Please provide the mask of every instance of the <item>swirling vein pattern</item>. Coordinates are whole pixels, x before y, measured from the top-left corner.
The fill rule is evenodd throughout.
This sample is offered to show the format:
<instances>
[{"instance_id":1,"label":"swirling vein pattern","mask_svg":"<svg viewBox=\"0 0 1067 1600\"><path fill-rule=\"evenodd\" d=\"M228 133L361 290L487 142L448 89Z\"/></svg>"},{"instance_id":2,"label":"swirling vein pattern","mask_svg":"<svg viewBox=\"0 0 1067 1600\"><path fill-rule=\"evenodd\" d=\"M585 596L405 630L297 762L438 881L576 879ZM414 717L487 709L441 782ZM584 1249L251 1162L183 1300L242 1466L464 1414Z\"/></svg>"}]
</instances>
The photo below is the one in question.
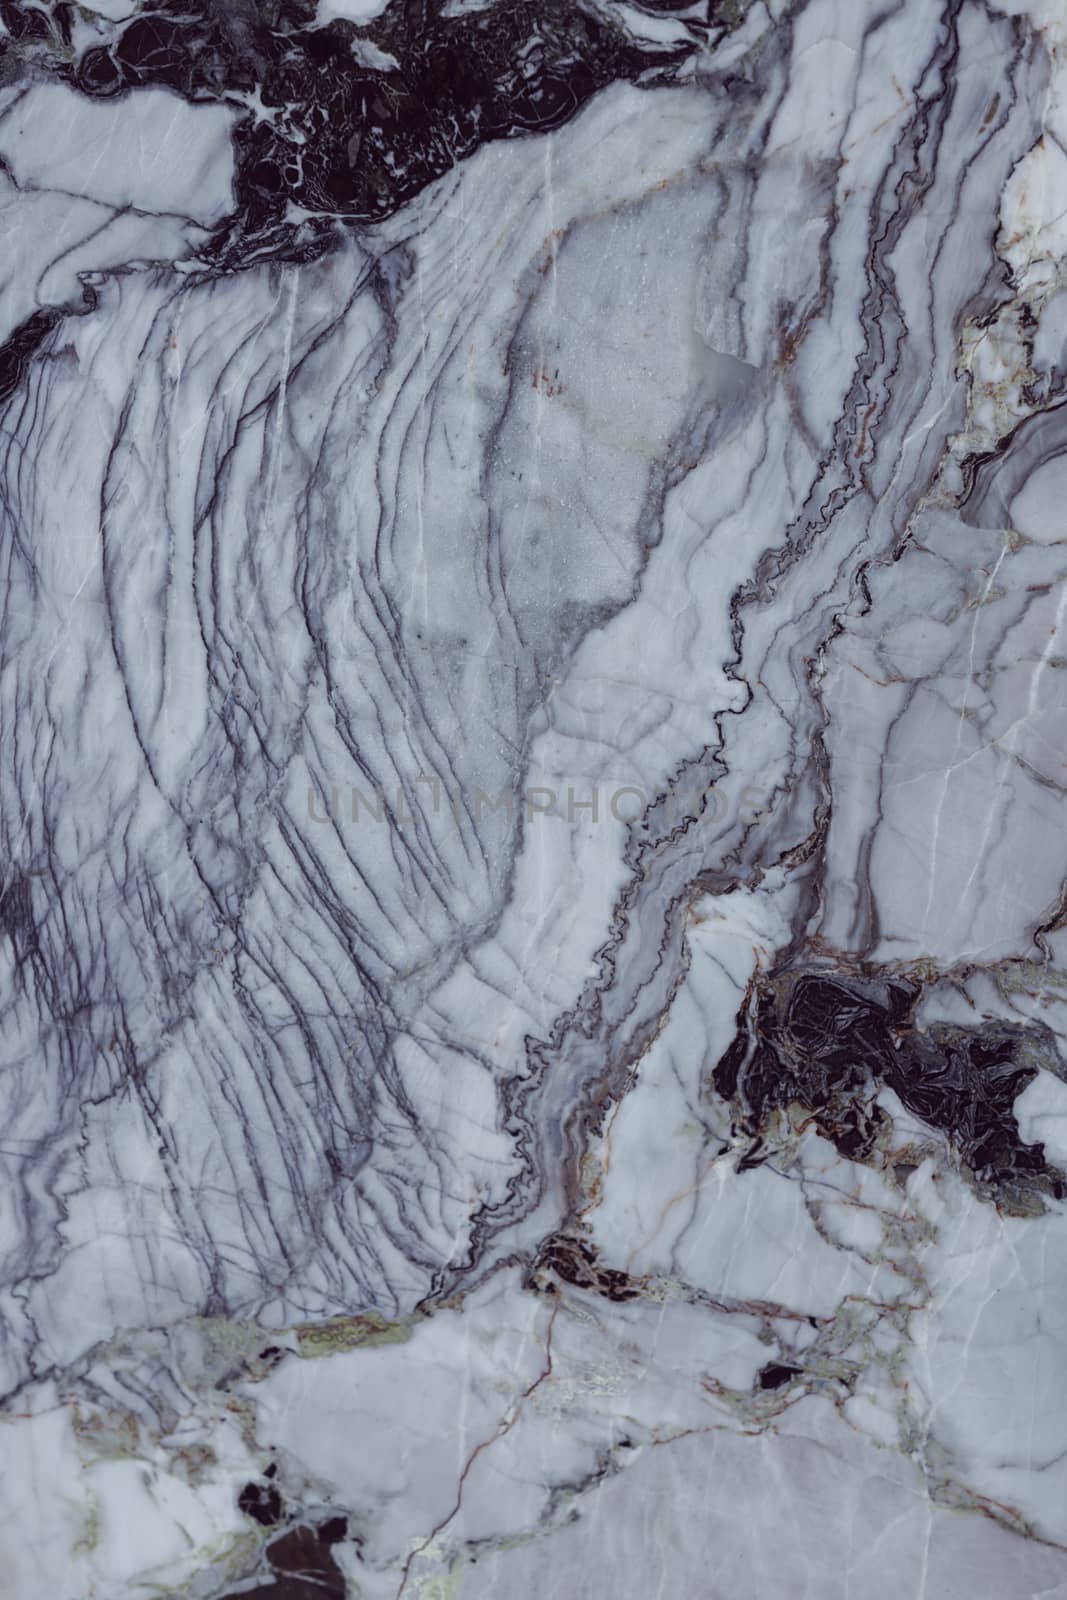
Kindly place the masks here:
<instances>
[{"instance_id":1,"label":"swirling vein pattern","mask_svg":"<svg viewBox=\"0 0 1067 1600\"><path fill-rule=\"evenodd\" d=\"M803 1600L1067 1600L1067 23L1059 0L263 0L0 0L0 1396L0 1561L11 1600L535 1600Z\"/></svg>"}]
</instances>

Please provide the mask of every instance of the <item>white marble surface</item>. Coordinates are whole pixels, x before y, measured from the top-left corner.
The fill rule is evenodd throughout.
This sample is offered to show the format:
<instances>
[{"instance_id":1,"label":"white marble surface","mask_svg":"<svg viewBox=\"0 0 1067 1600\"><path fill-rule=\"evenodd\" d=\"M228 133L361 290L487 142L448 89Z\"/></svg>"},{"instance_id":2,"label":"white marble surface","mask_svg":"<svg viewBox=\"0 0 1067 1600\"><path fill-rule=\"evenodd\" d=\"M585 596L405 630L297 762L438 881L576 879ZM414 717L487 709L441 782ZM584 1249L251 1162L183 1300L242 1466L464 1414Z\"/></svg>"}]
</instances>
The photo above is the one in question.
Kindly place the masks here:
<instances>
[{"instance_id":1,"label":"white marble surface","mask_svg":"<svg viewBox=\"0 0 1067 1600\"><path fill-rule=\"evenodd\" d=\"M800 0L700 6L321 3L67 6L0 8L0 571L0 930L0 1567L10 1600L498 1600L802 1600L1067 1600L1067 587L1067 19L1057 0Z\"/></svg>"}]
</instances>

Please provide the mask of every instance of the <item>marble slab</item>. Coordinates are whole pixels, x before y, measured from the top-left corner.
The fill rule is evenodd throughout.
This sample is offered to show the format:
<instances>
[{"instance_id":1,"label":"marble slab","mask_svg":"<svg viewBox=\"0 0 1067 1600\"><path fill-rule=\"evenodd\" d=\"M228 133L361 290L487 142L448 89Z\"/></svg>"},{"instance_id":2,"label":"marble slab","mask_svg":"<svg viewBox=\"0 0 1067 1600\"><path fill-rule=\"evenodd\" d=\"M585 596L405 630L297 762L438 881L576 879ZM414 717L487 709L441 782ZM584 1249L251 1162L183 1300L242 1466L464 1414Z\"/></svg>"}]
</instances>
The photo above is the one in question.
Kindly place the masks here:
<instances>
[{"instance_id":1,"label":"marble slab","mask_svg":"<svg viewBox=\"0 0 1067 1600\"><path fill-rule=\"evenodd\" d=\"M1067 9L1043 0L0 0L0 1591L31 1600L1067 1600Z\"/></svg>"}]
</instances>

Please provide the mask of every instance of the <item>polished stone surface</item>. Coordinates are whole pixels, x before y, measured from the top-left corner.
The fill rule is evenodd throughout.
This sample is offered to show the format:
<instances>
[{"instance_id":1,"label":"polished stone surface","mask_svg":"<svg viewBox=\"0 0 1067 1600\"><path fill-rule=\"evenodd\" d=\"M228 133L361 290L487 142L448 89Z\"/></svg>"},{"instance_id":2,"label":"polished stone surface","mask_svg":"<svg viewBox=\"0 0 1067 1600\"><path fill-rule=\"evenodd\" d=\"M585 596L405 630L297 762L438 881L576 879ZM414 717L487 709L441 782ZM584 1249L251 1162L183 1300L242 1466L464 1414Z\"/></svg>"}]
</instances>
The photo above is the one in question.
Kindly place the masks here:
<instances>
[{"instance_id":1,"label":"polished stone surface","mask_svg":"<svg viewBox=\"0 0 1067 1600\"><path fill-rule=\"evenodd\" d=\"M0 0L0 830L0 1568L10 1600L536 1600L1067 1600L1067 15L1060 0L388 0Z\"/></svg>"}]
</instances>

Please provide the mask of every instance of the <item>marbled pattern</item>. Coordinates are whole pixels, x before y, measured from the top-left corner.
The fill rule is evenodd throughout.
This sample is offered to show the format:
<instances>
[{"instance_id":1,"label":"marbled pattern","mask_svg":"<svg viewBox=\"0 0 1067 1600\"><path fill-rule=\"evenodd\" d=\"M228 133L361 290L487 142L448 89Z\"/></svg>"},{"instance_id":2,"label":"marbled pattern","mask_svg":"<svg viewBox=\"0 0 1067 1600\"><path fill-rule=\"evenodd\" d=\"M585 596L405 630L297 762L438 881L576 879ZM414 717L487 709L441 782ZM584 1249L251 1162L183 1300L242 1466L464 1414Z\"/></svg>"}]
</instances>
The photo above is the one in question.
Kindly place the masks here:
<instances>
[{"instance_id":1,"label":"marbled pattern","mask_svg":"<svg viewBox=\"0 0 1067 1600\"><path fill-rule=\"evenodd\" d=\"M107 0L99 8L0 0L0 572L0 1038L1 1567L12 1599L518 1600L1067 1599L1067 587L1067 21L1057 0L700 0L523 0Z\"/></svg>"}]
</instances>

